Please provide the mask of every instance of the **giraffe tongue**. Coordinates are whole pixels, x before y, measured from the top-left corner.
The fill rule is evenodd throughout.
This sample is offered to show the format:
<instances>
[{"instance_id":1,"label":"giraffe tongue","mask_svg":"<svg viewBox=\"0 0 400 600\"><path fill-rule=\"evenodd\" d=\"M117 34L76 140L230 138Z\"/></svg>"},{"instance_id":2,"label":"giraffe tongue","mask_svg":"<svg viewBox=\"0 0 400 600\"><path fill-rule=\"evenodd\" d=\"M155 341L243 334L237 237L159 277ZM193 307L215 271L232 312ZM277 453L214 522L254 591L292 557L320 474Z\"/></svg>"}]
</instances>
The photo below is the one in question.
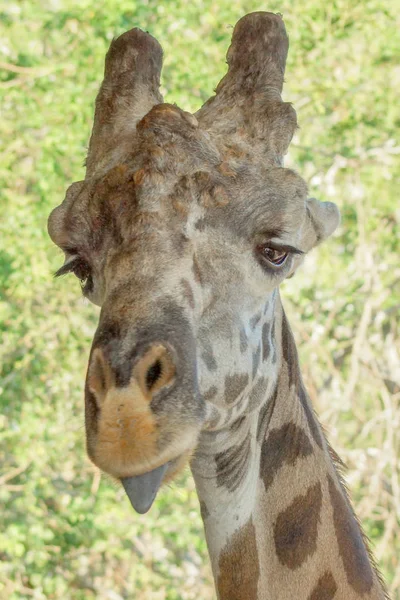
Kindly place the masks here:
<instances>
[{"instance_id":1,"label":"giraffe tongue","mask_svg":"<svg viewBox=\"0 0 400 600\"><path fill-rule=\"evenodd\" d=\"M162 481L165 473L168 467L168 463L167 463L153 470L142 475L123 478L122 477L121 482L135 511L141 514L146 513L152 505Z\"/></svg>"}]
</instances>

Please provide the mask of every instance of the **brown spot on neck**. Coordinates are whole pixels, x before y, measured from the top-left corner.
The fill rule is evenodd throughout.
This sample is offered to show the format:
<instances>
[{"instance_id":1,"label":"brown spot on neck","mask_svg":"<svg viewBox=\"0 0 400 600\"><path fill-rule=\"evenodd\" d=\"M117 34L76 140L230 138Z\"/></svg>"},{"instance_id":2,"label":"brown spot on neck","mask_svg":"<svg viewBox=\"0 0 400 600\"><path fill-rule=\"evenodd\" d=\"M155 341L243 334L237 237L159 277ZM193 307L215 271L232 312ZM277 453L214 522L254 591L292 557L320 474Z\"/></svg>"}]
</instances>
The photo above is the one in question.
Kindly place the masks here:
<instances>
[{"instance_id":1,"label":"brown spot on neck","mask_svg":"<svg viewBox=\"0 0 400 600\"><path fill-rule=\"evenodd\" d=\"M309 487L305 495L300 495L296 496L291 505L279 514L274 527L274 539L276 551L279 561L290 569L295 569L299 567L306 561L308 557L313 555L317 548L318 526L320 519L322 500L321 484L319 482L314 485Z\"/></svg>"},{"instance_id":2,"label":"brown spot on neck","mask_svg":"<svg viewBox=\"0 0 400 600\"><path fill-rule=\"evenodd\" d=\"M210 514L206 504L204 501L200 500L200 509L201 517L203 521L207 518L208 518L209 514Z\"/></svg>"},{"instance_id":3,"label":"brown spot on neck","mask_svg":"<svg viewBox=\"0 0 400 600\"><path fill-rule=\"evenodd\" d=\"M284 464L294 465L297 460L308 456L313 453L313 449L309 439L304 431L299 427L292 423L288 423L277 429L272 429L267 437L263 442L261 450L260 469L260 476L262 477L266 492L272 483L276 474Z\"/></svg>"},{"instance_id":4,"label":"brown spot on neck","mask_svg":"<svg viewBox=\"0 0 400 600\"><path fill-rule=\"evenodd\" d=\"M262 331L262 345L263 353L262 357L263 361L267 361L271 351L271 345L272 343L270 337L270 324L267 322L263 324Z\"/></svg>"},{"instance_id":5,"label":"brown spot on neck","mask_svg":"<svg viewBox=\"0 0 400 600\"><path fill-rule=\"evenodd\" d=\"M268 403L268 398L266 397L266 393L268 385L268 380L264 377L260 377L256 383L253 386L249 394L248 409L250 412L262 405L264 399Z\"/></svg>"},{"instance_id":6,"label":"brown spot on neck","mask_svg":"<svg viewBox=\"0 0 400 600\"><path fill-rule=\"evenodd\" d=\"M203 399L206 401L210 401L215 398L218 392L218 390L216 386L211 386L203 395Z\"/></svg>"},{"instance_id":7,"label":"brown spot on neck","mask_svg":"<svg viewBox=\"0 0 400 600\"><path fill-rule=\"evenodd\" d=\"M217 584L220 600L258 600L257 590L260 573L259 561L256 542L255 528L251 518L249 522L236 532L225 548L222 551L219 560L219 574Z\"/></svg>"},{"instance_id":8,"label":"brown spot on neck","mask_svg":"<svg viewBox=\"0 0 400 600\"><path fill-rule=\"evenodd\" d=\"M244 390L250 380L248 374L234 374L232 375L227 375L225 378L225 401L228 405L233 404Z\"/></svg>"},{"instance_id":9,"label":"brown spot on neck","mask_svg":"<svg viewBox=\"0 0 400 600\"><path fill-rule=\"evenodd\" d=\"M329 492L333 509L333 519L339 552L342 559L348 582L357 593L361 595L370 591L373 584L373 574L366 547L360 527L357 522L344 490L339 490L330 476L328 476Z\"/></svg>"},{"instance_id":10,"label":"brown spot on neck","mask_svg":"<svg viewBox=\"0 0 400 600\"><path fill-rule=\"evenodd\" d=\"M337 589L337 585L331 572L327 572L320 577L315 587L310 595L308 600L332 600L336 593Z\"/></svg>"}]
</instances>

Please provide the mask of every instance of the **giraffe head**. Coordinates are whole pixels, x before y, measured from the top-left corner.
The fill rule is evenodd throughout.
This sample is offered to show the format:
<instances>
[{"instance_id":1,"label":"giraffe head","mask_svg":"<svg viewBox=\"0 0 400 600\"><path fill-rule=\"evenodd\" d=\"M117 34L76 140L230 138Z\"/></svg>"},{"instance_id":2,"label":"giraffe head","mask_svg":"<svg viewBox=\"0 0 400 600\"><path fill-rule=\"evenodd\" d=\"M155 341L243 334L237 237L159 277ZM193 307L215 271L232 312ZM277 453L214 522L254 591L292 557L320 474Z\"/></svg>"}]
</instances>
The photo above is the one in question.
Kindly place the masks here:
<instances>
[{"instance_id":1,"label":"giraffe head","mask_svg":"<svg viewBox=\"0 0 400 600\"><path fill-rule=\"evenodd\" d=\"M86 178L69 187L64 202L49 215L49 233L54 242L64 251L66 260L59 273L73 272L82 282L83 294L102 309L89 360L85 393L87 448L90 457L101 469L122 481L135 507L142 512L148 509L162 480L171 478L188 461L203 430L226 426L228 409L254 381L260 356L260 339L264 337L264 360L268 360L268 344L273 343L265 319L272 323L275 292L282 280L292 275L307 252L334 231L340 219L335 205L307 198L307 185L294 171L283 168L283 159L296 127L296 114L291 105L280 100L288 43L282 18L274 13L249 13L236 24L227 57L229 70L216 89L216 94L194 116L163 101L158 91L162 56L157 40L135 28L113 41L106 58L104 80L97 98L93 130L88 151Z\"/></svg>"}]
</instances>

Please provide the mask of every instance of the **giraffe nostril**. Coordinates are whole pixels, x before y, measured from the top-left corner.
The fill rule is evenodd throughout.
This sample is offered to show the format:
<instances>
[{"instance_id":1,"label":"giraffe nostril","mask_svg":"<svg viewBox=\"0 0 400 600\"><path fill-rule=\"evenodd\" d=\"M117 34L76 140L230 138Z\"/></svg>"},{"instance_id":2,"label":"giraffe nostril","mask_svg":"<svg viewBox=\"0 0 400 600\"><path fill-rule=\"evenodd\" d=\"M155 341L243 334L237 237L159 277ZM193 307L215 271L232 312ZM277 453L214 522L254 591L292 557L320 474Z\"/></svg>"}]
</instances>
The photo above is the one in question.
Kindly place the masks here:
<instances>
[{"instance_id":1,"label":"giraffe nostril","mask_svg":"<svg viewBox=\"0 0 400 600\"><path fill-rule=\"evenodd\" d=\"M104 401L109 388L110 388L113 379L110 367L107 362L101 349L96 348L93 352L88 370L88 379L87 377L89 392L95 397L98 408L100 407Z\"/></svg>"},{"instance_id":2,"label":"giraffe nostril","mask_svg":"<svg viewBox=\"0 0 400 600\"><path fill-rule=\"evenodd\" d=\"M143 394L148 398L152 398L154 394L162 388L168 386L175 380L176 372L176 367L174 359L170 350L162 344L156 343L148 349L140 359L134 368L133 374L141 389Z\"/></svg>"},{"instance_id":3,"label":"giraffe nostril","mask_svg":"<svg viewBox=\"0 0 400 600\"><path fill-rule=\"evenodd\" d=\"M150 391L157 382L161 376L162 374L162 366L161 361L157 359L154 364L149 367L146 376L146 385L149 391Z\"/></svg>"}]
</instances>

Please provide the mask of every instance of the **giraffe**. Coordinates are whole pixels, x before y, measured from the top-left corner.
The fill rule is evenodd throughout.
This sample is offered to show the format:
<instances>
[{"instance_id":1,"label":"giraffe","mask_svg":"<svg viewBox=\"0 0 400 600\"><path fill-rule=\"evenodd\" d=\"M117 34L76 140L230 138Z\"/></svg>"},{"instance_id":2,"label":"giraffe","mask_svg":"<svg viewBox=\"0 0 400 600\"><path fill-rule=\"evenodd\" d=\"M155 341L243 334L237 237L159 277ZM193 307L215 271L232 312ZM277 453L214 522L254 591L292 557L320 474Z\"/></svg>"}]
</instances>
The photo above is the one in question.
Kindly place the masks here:
<instances>
[{"instance_id":1,"label":"giraffe","mask_svg":"<svg viewBox=\"0 0 400 600\"><path fill-rule=\"evenodd\" d=\"M283 167L283 159L298 123L294 108L280 99L289 41L281 15L260 11L246 15L236 24L227 56L228 70L211 98L193 115L163 101L159 91L162 49L151 35L135 28L114 39L106 56L104 80L96 100L94 123L87 156L85 180L70 185L63 202L49 216L49 235L65 254L65 262L56 275L72 272L80 279L84 296L102 308L90 353L85 388L85 424L88 456L99 468L121 482L133 506L140 514L149 510L160 486L190 464L196 487L219 600L287 600L296 597L306 600L374 600L388 597L340 477L341 461L327 442L303 385L295 343L279 296L279 283L294 274L308 252L333 233L340 221L336 205L308 198L306 184L295 171Z\"/></svg>"}]
</instances>

